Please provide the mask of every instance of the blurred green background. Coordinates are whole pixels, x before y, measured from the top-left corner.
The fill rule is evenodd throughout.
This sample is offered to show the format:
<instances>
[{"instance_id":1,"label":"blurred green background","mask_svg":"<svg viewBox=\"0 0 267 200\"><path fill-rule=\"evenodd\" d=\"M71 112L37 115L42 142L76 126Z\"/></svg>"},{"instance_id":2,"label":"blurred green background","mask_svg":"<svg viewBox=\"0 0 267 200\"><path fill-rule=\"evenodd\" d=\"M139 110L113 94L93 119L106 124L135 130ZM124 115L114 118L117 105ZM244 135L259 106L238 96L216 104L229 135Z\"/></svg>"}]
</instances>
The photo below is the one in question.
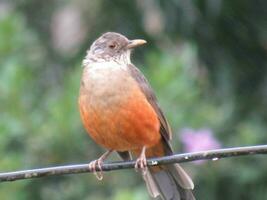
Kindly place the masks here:
<instances>
[{"instance_id":1,"label":"blurred green background","mask_svg":"<svg viewBox=\"0 0 267 200\"><path fill-rule=\"evenodd\" d=\"M77 99L82 68L81 62L92 41L101 34L107 31L119 32L131 38L142 38L148 41L147 45L136 50L132 60L145 74L157 94L160 104L171 124L174 136L173 143L176 152L182 152L184 147L178 135L185 129L195 130L196 135L199 129L207 129L222 147L253 145L266 143L267 111L267 1L235 0L231 1L213 0L167 0L135 0L131 1L117 0L13 0L0 0L0 172L76 163L85 163L101 155L104 151L89 138L82 127L77 106ZM76 199L87 200L91 199L132 200L149 199L141 176L137 176L135 170L124 170L105 173L103 181L98 182L92 174L73 175L5 183L0 184L0 199L7 200L72 200ZM192 163L184 165L196 184L195 193L197 199L216 200L252 200L267 199L267 158L260 156L238 158L230 158L214 162Z\"/></svg>"}]
</instances>

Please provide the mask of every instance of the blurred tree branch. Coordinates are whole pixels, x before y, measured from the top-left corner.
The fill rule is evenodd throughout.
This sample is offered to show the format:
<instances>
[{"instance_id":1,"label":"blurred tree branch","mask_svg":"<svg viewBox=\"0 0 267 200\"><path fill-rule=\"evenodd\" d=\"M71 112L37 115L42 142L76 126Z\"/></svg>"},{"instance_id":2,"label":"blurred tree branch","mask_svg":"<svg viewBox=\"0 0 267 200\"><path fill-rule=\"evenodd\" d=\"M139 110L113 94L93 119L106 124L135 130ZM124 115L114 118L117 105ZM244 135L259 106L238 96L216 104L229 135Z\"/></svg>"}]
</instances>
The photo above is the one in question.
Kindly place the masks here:
<instances>
[{"instance_id":1,"label":"blurred tree branch","mask_svg":"<svg viewBox=\"0 0 267 200\"><path fill-rule=\"evenodd\" d=\"M178 163L189 162L199 160L211 160L215 161L221 158L233 157L240 156L262 154L267 154L267 145L257 145L259 146L238 147L213 150L197 152L192 153L176 154L168 156L157 158L148 159L148 165L151 166L161 165L173 163ZM88 164L74 164L76 165L71 165L52 167L36 169L19 171L12 172L0 173L0 182L12 181L24 179L38 178L43 177L59 175L75 174L80 173L93 172L89 170ZM102 167L103 171L108 171L124 169L134 168L135 161L128 161L122 162L111 162L110 163L106 162Z\"/></svg>"}]
</instances>

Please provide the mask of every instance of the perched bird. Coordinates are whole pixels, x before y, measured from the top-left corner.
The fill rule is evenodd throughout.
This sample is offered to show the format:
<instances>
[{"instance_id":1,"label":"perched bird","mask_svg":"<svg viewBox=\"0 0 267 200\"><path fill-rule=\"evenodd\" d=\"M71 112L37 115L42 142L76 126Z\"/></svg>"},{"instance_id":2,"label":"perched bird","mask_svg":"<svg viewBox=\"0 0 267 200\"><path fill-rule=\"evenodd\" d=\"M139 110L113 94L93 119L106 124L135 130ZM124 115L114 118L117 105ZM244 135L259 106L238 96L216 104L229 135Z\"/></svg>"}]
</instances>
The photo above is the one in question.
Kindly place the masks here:
<instances>
[{"instance_id":1,"label":"perched bird","mask_svg":"<svg viewBox=\"0 0 267 200\"><path fill-rule=\"evenodd\" d=\"M157 102L154 92L143 74L132 64L130 58L131 52L134 48L146 43L146 41L140 39L130 40L118 33L112 32L107 32L98 38L91 46L83 62L83 73L81 81L79 100L79 107L82 121L86 130L95 142L108 150L98 159L88 165L95 172L97 167L101 170L103 162L111 152L116 151L125 160L130 160L132 155L137 158L135 167L142 170L142 174L147 186L149 192L152 197L156 197L160 195L163 200L191 200L195 199L192 192L194 186L192 180L182 168L177 164L172 164L161 166L147 167L146 158L170 155L173 153L169 141L172 135L170 127L166 119ZM97 178L102 179L102 174L98 174Z\"/></svg>"}]
</instances>

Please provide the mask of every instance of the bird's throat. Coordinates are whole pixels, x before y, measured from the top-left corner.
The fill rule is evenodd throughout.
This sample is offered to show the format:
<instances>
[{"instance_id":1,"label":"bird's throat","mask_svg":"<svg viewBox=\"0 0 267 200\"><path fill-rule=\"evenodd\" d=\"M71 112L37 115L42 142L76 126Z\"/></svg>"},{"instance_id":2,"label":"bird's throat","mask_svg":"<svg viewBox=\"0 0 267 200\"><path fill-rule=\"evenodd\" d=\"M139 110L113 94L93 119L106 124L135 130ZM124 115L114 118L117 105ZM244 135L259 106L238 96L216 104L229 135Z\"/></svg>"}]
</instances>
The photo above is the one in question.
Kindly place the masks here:
<instances>
[{"instance_id":1,"label":"bird's throat","mask_svg":"<svg viewBox=\"0 0 267 200\"><path fill-rule=\"evenodd\" d=\"M135 84L133 78L129 74L127 65L121 65L115 62L101 62L103 63L95 62L97 63L92 63L84 68L83 75L83 80L81 88L81 95L85 95L89 100L93 102L93 104L98 106L103 107L103 109L110 107L110 105L115 106L119 106L123 101L127 101L128 97L130 94L132 89Z\"/></svg>"}]
</instances>

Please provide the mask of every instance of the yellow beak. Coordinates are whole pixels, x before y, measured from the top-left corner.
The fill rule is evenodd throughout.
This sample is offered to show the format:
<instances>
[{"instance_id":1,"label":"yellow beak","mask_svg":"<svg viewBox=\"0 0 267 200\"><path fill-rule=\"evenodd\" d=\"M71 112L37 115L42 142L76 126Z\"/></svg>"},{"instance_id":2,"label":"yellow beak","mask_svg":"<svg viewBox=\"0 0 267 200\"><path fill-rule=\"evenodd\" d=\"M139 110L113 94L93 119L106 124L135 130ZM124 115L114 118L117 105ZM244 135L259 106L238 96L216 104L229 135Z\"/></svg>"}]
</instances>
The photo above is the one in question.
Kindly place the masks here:
<instances>
[{"instance_id":1,"label":"yellow beak","mask_svg":"<svg viewBox=\"0 0 267 200\"><path fill-rule=\"evenodd\" d=\"M130 49L143 45L147 43L145 40L141 39L133 39L135 40L130 40L126 48L129 49Z\"/></svg>"}]
</instances>

